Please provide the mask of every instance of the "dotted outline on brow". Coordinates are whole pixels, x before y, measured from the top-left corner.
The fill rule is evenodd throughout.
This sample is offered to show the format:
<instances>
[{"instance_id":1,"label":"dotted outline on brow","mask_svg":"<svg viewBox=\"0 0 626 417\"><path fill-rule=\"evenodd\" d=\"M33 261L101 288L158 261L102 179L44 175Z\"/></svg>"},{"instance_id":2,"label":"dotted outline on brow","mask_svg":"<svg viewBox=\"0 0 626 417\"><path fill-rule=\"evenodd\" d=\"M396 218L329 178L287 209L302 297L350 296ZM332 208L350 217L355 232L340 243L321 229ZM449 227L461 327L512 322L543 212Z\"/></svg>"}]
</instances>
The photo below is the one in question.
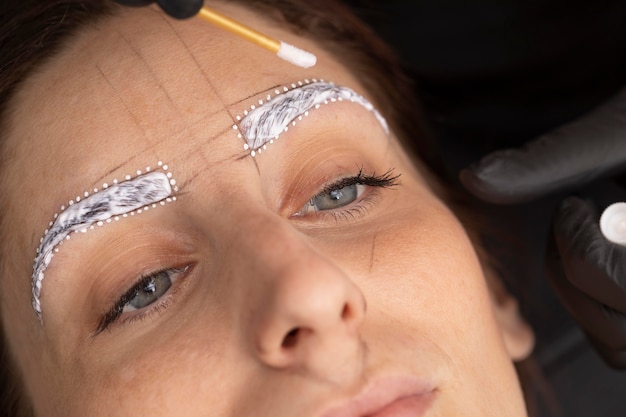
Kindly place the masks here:
<instances>
[{"instance_id":1,"label":"dotted outline on brow","mask_svg":"<svg viewBox=\"0 0 626 417\"><path fill-rule=\"evenodd\" d=\"M101 190L94 188L92 192L84 192L82 197L78 196L61 207L59 213L54 214L53 218L41 239L33 265L32 284L32 306L39 320L43 324L40 300L41 291L44 274L54 255L65 240L69 240L72 233L84 233L107 224L157 207L176 200L172 194L178 192L178 187L167 165L159 160L156 171L147 166L144 173L138 169L135 176L126 175L123 181L113 180L111 184L103 183Z\"/></svg>"},{"instance_id":2,"label":"dotted outline on brow","mask_svg":"<svg viewBox=\"0 0 626 417\"><path fill-rule=\"evenodd\" d=\"M258 106L269 106L273 109L284 108L286 116L278 120L274 118L262 117L268 113L263 107L258 107L254 104L250 106L250 110L245 110L242 115L236 115L236 122L232 127L237 133L237 137L244 140L244 150L249 151L252 158L267 148L267 144L273 144L279 137L281 133L288 131L290 125L295 126L297 122L308 116L311 109L319 109L322 104L326 104L344 101L349 101L360 105L373 113L387 134L389 134L389 129L385 119L368 100L348 87L338 86L331 82L326 82L322 79L313 78L291 84L289 89L288 85L274 90L274 96L268 94L265 99L258 99ZM294 102L299 102L300 106L288 106Z\"/></svg>"}]
</instances>

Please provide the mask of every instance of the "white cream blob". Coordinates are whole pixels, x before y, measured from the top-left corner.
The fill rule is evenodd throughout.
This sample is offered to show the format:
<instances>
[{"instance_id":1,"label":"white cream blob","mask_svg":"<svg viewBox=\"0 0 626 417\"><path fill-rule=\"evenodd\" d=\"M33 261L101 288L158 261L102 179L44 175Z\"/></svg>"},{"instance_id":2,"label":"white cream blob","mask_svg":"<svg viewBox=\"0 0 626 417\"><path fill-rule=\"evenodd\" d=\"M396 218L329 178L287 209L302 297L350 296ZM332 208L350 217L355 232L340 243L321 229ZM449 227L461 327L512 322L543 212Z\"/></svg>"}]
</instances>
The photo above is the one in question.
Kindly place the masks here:
<instances>
[{"instance_id":1,"label":"white cream blob","mask_svg":"<svg viewBox=\"0 0 626 417\"><path fill-rule=\"evenodd\" d=\"M171 173L167 172L167 166L159 162L160 170L140 175L141 171L137 172L138 176L134 178L127 176L125 181L121 182L114 181L112 185L104 184L102 189L94 190L94 194L84 193L84 198L79 197L70 201L68 206L63 206L60 213L56 215L41 240L33 266L32 283L32 306L39 319L42 320L40 297L44 274L60 244L65 240L70 238L71 233L85 232L96 225L101 226L106 223L110 223L112 219L119 220L119 216L124 216L145 210L175 198L170 198L177 189L175 180L171 179Z\"/></svg>"},{"instance_id":2,"label":"white cream blob","mask_svg":"<svg viewBox=\"0 0 626 417\"><path fill-rule=\"evenodd\" d=\"M626 246L626 202L618 202L610 205L604 210L600 218L600 229L606 239L614 243Z\"/></svg>"},{"instance_id":3,"label":"white cream blob","mask_svg":"<svg viewBox=\"0 0 626 417\"><path fill-rule=\"evenodd\" d=\"M389 130L385 119L368 100L351 89L320 80L313 80L291 84L291 89L285 87L275 90L275 97L267 96L267 101L259 100L259 105L252 105L249 111L245 111L243 116L237 116L238 123L232 127L240 132L237 136L245 140L244 148L251 151L252 156L274 140L278 138L281 133L287 131L290 124L294 125L297 120L301 120L303 116L308 116L310 110L319 109L321 105L341 101L348 101L362 106L373 113L387 134Z\"/></svg>"}]
</instances>

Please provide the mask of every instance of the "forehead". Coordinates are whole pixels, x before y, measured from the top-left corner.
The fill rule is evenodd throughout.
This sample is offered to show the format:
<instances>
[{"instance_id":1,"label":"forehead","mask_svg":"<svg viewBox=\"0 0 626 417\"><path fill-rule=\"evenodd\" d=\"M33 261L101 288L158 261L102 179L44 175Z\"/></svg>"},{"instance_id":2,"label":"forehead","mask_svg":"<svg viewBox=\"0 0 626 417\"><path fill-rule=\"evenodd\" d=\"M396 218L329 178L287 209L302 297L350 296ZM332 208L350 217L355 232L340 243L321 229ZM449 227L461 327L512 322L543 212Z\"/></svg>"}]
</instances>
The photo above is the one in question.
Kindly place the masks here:
<instances>
[{"instance_id":1,"label":"forehead","mask_svg":"<svg viewBox=\"0 0 626 417\"><path fill-rule=\"evenodd\" d=\"M161 141L178 137L197 126L207 135L216 136L230 125L235 115L255 97L294 80L325 77L339 84L355 87L355 80L337 63L308 40L297 38L241 8L225 6L226 13L250 24L271 35L319 52L323 57L322 62L311 70L304 70L277 59L273 54L199 20L174 21L151 9L132 9L123 15L103 22L85 32L43 71L33 78L21 96L21 111L17 112L14 137L24 134L31 146L46 147L48 154L75 166L84 160L85 152L101 152L106 149L109 157L114 159L120 136L126 136L125 145L137 147L139 151L158 145ZM65 144L83 152L69 153L62 149ZM33 129L44 134L33 135Z\"/></svg>"},{"instance_id":2,"label":"forehead","mask_svg":"<svg viewBox=\"0 0 626 417\"><path fill-rule=\"evenodd\" d=\"M49 216L71 197L95 186L110 178L121 175L161 159L167 160L174 167L193 158L210 160L216 155L233 155L241 153L242 148L232 131L233 122L251 103L278 87L299 79L323 77L365 93L357 82L344 68L312 42L295 36L243 9L226 5L223 12L270 35L314 52L319 58L317 66L307 71L288 64L266 51L198 20L174 21L151 9L133 9L87 30L71 42L68 47L27 83L16 101L12 131L6 146L10 149L14 168L7 184L11 187L19 183L19 192L11 191L13 207L27 208L20 217L45 225ZM31 240L39 239L37 227Z\"/></svg>"},{"instance_id":3,"label":"forehead","mask_svg":"<svg viewBox=\"0 0 626 417\"><path fill-rule=\"evenodd\" d=\"M72 167L98 183L104 174L126 164L133 168L131 158L139 159L137 167L156 159L151 155L174 144L182 154L194 142L185 139L193 135L213 138L223 133L231 126L235 116L254 98L276 87L299 79L323 77L358 90L355 80L337 63L314 44L284 31L241 8L225 6L225 13L249 24L268 34L316 52L322 61L313 69L303 70L278 59L270 53L199 20L173 21L150 9L132 9L123 15L110 19L85 32L26 85L18 99L10 141L21 166L34 173L32 179L41 178L41 170Z\"/></svg>"}]
</instances>

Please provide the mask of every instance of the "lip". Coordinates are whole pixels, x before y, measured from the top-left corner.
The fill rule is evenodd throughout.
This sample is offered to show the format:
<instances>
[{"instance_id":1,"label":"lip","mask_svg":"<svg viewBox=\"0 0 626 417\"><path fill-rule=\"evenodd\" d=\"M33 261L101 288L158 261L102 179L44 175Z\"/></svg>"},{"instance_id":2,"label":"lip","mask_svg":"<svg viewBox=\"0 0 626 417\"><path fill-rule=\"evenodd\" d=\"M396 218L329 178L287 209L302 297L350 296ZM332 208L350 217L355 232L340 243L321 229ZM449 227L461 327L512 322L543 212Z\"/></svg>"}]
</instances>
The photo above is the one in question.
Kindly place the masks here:
<instances>
[{"instance_id":1,"label":"lip","mask_svg":"<svg viewBox=\"0 0 626 417\"><path fill-rule=\"evenodd\" d=\"M418 378L410 377L398 377L378 380L353 397L321 414L320 417L422 417L430 407L437 391L432 385Z\"/></svg>"}]
</instances>

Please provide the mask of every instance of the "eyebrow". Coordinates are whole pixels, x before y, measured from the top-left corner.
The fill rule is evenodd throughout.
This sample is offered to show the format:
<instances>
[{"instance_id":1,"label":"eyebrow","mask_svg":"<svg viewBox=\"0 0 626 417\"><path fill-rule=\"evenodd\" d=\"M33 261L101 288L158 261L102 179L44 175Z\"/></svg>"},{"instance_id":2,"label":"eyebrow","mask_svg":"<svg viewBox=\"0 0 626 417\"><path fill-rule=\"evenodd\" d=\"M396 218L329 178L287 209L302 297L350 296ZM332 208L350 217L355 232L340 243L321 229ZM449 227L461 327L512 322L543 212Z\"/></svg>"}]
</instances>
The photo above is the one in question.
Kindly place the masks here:
<instances>
[{"instance_id":1,"label":"eyebrow","mask_svg":"<svg viewBox=\"0 0 626 417\"><path fill-rule=\"evenodd\" d=\"M33 265L32 284L32 306L39 319L43 324L40 300L41 291L44 274L60 244L70 239L71 233L85 232L89 229L95 229L94 225L101 226L114 220L119 220L120 216L125 217L146 211L150 208L177 199L171 195L178 190L167 166L159 162L159 170L142 174L138 170L136 178L131 178L128 174L123 182L114 181L112 185L104 184L101 190L95 189L93 194L84 193L84 198L77 197L75 201L71 199L67 207L62 205L60 213L54 215L54 219L49 226L41 239ZM150 167L145 170L150 172Z\"/></svg>"},{"instance_id":2,"label":"eyebrow","mask_svg":"<svg viewBox=\"0 0 626 417\"><path fill-rule=\"evenodd\" d=\"M266 100L259 100L259 106L253 105L240 116L236 116L237 122L232 128L238 131L238 137L244 140L244 149L249 151L252 156L261 151L270 143L279 138L280 134L287 131L290 124L295 125L296 119L302 120L303 116L308 116L310 110L319 109L322 104L347 101L358 104L373 113L387 134L389 133L387 122L368 100L348 87L338 86L332 83L314 79L310 81L309 79L291 84L291 88L285 87L274 90L275 96L267 95Z\"/></svg>"}]
</instances>

